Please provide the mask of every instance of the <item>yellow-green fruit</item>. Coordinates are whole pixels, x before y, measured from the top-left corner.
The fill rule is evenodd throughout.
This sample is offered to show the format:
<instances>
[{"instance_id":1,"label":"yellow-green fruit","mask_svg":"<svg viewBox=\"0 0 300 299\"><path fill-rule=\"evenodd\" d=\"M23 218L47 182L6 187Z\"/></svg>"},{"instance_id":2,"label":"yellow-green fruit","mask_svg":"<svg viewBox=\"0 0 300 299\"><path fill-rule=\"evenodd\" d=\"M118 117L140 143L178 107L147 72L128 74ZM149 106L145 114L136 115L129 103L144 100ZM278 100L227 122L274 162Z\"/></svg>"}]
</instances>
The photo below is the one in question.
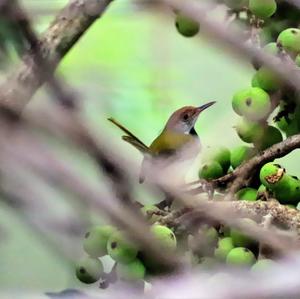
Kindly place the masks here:
<instances>
[{"instance_id":1,"label":"yellow-green fruit","mask_svg":"<svg viewBox=\"0 0 300 299\"><path fill-rule=\"evenodd\" d=\"M253 244L255 244L255 241L250 237L244 233L237 229L232 228L230 231L230 236L235 247L248 247ZM256 225L256 222L251 219L246 218L242 220L242 223L244 223L248 225Z\"/></svg>"},{"instance_id":2,"label":"yellow-green fruit","mask_svg":"<svg viewBox=\"0 0 300 299\"><path fill-rule=\"evenodd\" d=\"M159 218L159 216L154 214L156 213L154 212L159 212L159 208L153 205L144 205L141 209L142 214L152 223L156 222Z\"/></svg>"},{"instance_id":3,"label":"yellow-green fruit","mask_svg":"<svg viewBox=\"0 0 300 299\"><path fill-rule=\"evenodd\" d=\"M107 244L107 251L111 258L118 262L123 263L129 263L135 259L137 255L138 251L137 247L126 239L124 235L121 231L116 231L118 232L113 233L110 237Z\"/></svg>"},{"instance_id":4,"label":"yellow-green fruit","mask_svg":"<svg viewBox=\"0 0 300 299\"><path fill-rule=\"evenodd\" d=\"M274 0L249 0L249 8L252 13L258 17L263 19L268 18L273 15L276 11L277 7L276 1Z\"/></svg>"},{"instance_id":5,"label":"yellow-green fruit","mask_svg":"<svg viewBox=\"0 0 300 299\"><path fill-rule=\"evenodd\" d=\"M258 191L256 189L248 187L247 187L240 190L236 193L236 198L240 200L252 201L256 201L257 197L257 195Z\"/></svg>"},{"instance_id":6,"label":"yellow-green fruit","mask_svg":"<svg viewBox=\"0 0 300 299\"><path fill-rule=\"evenodd\" d=\"M279 52L279 50L276 43L274 42L273 42L266 44L263 48L264 52L265 52L272 55L277 55Z\"/></svg>"},{"instance_id":7,"label":"yellow-green fruit","mask_svg":"<svg viewBox=\"0 0 300 299\"><path fill-rule=\"evenodd\" d=\"M271 109L271 101L269 96L263 89L256 87L252 87L238 92L233 96L232 105L234 111L240 115L242 115L249 120L256 121L265 119L268 115Z\"/></svg>"},{"instance_id":8,"label":"yellow-green fruit","mask_svg":"<svg viewBox=\"0 0 300 299\"><path fill-rule=\"evenodd\" d=\"M228 148L224 147L219 147L211 153L211 160L218 162L222 167L225 174L228 170L230 166L230 151Z\"/></svg>"},{"instance_id":9,"label":"yellow-green fruit","mask_svg":"<svg viewBox=\"0 0 300 299\"><path fill-rule=\"evenodd\" d=\"M103 267L102 263L99 259L90 257L85 257L78 262L76 266L76 276L80 281L84 283L89 284L93 283L99 280L101 275L103 272Z\"/></svg>"},{"instance_id":10,"label":"yellow-green fruit","mask_svg":"<svg viewBox=\"0 0 300 299\"><path fill-rule=\"evenodd\" d=\"M299 202L300 198L300 181L297 179L286 174L285 174L281 182L274 190L275 196L278 201L283 204L296 204Z\"/></svg>"},{"instance_id":11,"label":"yellow-green fruit","mask_svg":"<svg viewBox=\"0 0 300 299\"><path fill-rule=\"evenodd\" d=\"M231 151L231 164L233 168L235 168L237 167L245 161L249 159L254 156L255 152L254 148L245 146L239 146Z\"/></svg>"},{"instance_id":12,"label":"yellow-green fruit","mask_svg":"<svg viewBox=\"0 0 300 299\"><path fill-rule=\"evenodd\" d=\"M257 71L253 76L251 82L251 86L254 87L260 88L260 87L257 77ZM259 66L255 69L259 69L261 67Z\"/></svg>"},{"instance_id":13,"label":"yellow-green fruit","mask_svg":"<svg viewBox=\"0 0 300 299\"><path fill-rule=\"evenodd\" d=\"M261 168L260 173L260 180L263 185L272 190L277 183L282 179L285 173L285 171L280 165L279 165L271 162L267 163Z\"/></svg>"},{"instance_id":14,"label":"yellow-green fruit","mask_svg":"<svg viewBox=\"0 0 300 299\"><path fill-rule=\"evenodd\" d=\"M186 37L192 37L196 35L199 31L200 25L199 27L199 23L181 14L179 14L176 16L175 25L176 27L178 32L182 35Z\"/></svg>"},{"instance_id":15,"label":"yellow-green fruit","mask_svg":"<svg viewBox=\"0 0 300 299\"><path fill-rule=\"evenodd\" d=\"M300 29L296 28L288 28L281 32L278 37L277 42L283 46L285 50L296 52L300 52Z\"/></svg>"},{"instance_id":16,"label":"yellow-green fruit","mask_svg":"<svg viewBox=\"0 0 300 299\"><path fill-rule=\"evenodd\" d=\"M131 262L127 264L124 264L118 263L116 269L117 275L121 280L130 281L134 281L139 280L144 278L146 270L144 265L143 264L139 259L136 259Z\"/></svg>"},{"instance_id":17,"label":"yellow-green fruit","mask_svg":"<svg viewBox=\"0 0 300 299\"><path fill-rule=\"evenodd\" d=\"M223 174L223 169L221 165L218 162L214 161L210 161L212 162L207 162L202 168L199 173L199 178L205 179L206 180L210 180L218 178L222 176Z\"/></svg>"},{"instance_id":18,"label":"yellow-green fruit","mask_svg":"<svg viewBox=\"0 0 300 299\"><path fill-rule=\"evenodd\" d=\"M264 124L258 123L259 122L254 122L243 119L241 119L237 125L236 128L238 135L241 139L243 141L247 143L252 143L262 138L264 133Z\"/></svg>"},{"instance_id":19,"label":"yellow-green fruit","mask_svg":"<svg viewBox=\"0 0 300 299\"><path fill-rule=\"evenodd\" d=\"M217 247L214 252L215 257L219 260L221 261L225 261L228 254L234 247L232 240L230 237L226 237L224 238L219 240L217 246Z\"/></svg>"},{"instance_id":20,"label":"yellow-green fruit","mask_svg":"<svg viewBox=\"0 0 300 299\"><path fill-rule=\"evenodd\" d=\"M275 127L271 126L267 126L265 129L264 133L263 138L254 143L256 144L255 145L258 149L263 150L270 147L271 146L282 141L283 139L281 132Z\"/></svg>"},{"instance_id":21,"label":"yellow-green fruit","mask_svg":"<svg viewBox=\"0 0 300 299\"><path fill-rule=\"evenodd\" d=\"M165 248L171 250L175 250L177 245L176 237L175 236L172 230L165 226L156 224L151 227L151 231L156 239L157 239L160 245Z\"/></svg>"},{"instance_id":22,"label":"yellow-green fruit","mask_svg":"<svg viewBox=\"0 0 300 299\"><path fill-rule=\"evenodd\" d=\"M254 264L256 260L254 255L249 249L242 247L238 247L233 249L228 253L226 260L226 262L228 265L239 266L244 266L244 267L253 265Z\"/></svg>"},{"instance_id":23,"label":"yellow-green fruit","mask_svg":"<svg viewBox=\"0 0 300 299\"><path fill-rule=\"evenodd\" d=\"M270 259L262 259L260 260L259 260L252 266L251 271L258 273L267 270L275 265L277 263Z\"/></svg>"},{"instance_id":24,"label":"yellow-green fruit","mask_svg":"<svg viewBox=\"0 0 300 299\"><path fill-rule=\"evenodd\" d=\"M255 76L255 78L257 86L266 91L275 91L279 89L281 85L281 81L277 74L276 74L271 70L268 68L264 66L262 66L256 73L254 76Z\"/></svg>"},{"instance_id":25,"label":"yellow-green fruit","mask_svg":"<svg viewBox=\"0 0 300 299\"><path fill-rule=\"evenodd\" d=\"M83 247L86 253L92 257L100 257L107 254L107 242L112 233L116 231L117 230L113 227L109 225L105 225L103 226L97 226L93 227L85 234L85 238L83 243Z\"/></svg>"}]
</instances>

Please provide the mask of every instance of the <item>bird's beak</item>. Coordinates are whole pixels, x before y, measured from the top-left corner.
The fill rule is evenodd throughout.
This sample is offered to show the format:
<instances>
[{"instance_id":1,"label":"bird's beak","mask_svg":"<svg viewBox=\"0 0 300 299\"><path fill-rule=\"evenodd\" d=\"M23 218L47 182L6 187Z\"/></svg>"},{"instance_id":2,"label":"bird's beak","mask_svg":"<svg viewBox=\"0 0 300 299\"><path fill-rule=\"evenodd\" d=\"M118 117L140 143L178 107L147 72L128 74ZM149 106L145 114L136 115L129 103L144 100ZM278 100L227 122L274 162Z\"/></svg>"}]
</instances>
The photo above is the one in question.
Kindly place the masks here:
<instances>
[{"instance_id":1,"label":"bird's beak","mask_svg":"<svg viewBox=\"0 0 300 299\"><path fill-rule=\"evenodd\" d=\"M199 107L197 107L198 114L199 113L203 111L211 106L216 103L216 101L212 101L210 102L209 102Z\"/></svg>"}]
</instances>

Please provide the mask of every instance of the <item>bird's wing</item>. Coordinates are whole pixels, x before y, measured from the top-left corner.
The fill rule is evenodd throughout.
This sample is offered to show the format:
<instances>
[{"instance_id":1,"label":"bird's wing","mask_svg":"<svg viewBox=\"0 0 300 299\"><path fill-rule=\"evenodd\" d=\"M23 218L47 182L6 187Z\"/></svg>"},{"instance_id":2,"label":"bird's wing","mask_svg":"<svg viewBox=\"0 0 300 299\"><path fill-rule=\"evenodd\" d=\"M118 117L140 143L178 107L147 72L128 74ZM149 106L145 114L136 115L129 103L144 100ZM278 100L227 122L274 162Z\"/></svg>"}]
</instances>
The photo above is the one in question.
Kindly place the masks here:
<instances>
[{"instance_id":1,"label":"bird's wing","mask_svg":"<svg viewBox=\"0 0 300 299\"><path fill-rule=\"evenodd\" d=\"M112 118L108 118L109 121L111 122L124 132L127 134L123 136L122 135L122 139L130 144L140 151L141 153L145 154L149 153L149 147L146 145L138 138L122 125L118 122Z\"/></svg>"}]
</instances>

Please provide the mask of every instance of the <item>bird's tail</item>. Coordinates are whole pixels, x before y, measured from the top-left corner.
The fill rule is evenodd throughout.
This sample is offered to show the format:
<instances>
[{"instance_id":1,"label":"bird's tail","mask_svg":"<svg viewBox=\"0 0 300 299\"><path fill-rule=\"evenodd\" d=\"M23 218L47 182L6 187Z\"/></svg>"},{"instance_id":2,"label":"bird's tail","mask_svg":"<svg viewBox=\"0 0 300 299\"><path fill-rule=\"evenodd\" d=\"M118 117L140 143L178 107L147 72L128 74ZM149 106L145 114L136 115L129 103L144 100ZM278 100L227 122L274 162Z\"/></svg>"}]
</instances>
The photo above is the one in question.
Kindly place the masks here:
<instances>
[{"instance_id":1,"label":"bird's tail","mask_svg":"<svg viewBox=\"0 0 300 299\"><path fill-rule=\"evenodd\" d=\"M122 125L112 118L108 118L108 120L118 127L120 129L127 135L122 135L122 139L130 144L140 151L143 154L149 154L149 147L146 145L138 138L128 130Z\"/></svg>"}]
</instances>

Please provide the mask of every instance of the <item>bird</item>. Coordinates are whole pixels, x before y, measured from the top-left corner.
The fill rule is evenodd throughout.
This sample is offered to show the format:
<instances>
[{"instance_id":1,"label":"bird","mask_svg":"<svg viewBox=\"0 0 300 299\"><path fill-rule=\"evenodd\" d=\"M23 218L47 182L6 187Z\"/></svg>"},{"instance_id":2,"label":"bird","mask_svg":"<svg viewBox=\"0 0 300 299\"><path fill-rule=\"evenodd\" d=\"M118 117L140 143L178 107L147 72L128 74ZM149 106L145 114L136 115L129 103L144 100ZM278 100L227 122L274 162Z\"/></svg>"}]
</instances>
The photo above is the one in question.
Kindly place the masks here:
<instances>
[{"instance_id":1,"label":"bird","mask_svg":"<svg viewBox=\"0 0 300 299\"><path fill-rule=\"evenodd\" d=\"M113 118L107 118L111 122L125 133L122 137L122 139L133 146L144 155L138 182L143 183L148 176L153 178L157 176L164 177L172 176L172 182L177 181L174 177L180 178L181 179L184 174L183 169L187 168L187 165L194 161L201 149L201 144L200 139L194 127L199 116L202 112L216 103L216 101L212 101L198 107L190 106L185 106L172 113L158 137L148 146L144 143L124 126Z\"/></svg>"}]
</instances>

